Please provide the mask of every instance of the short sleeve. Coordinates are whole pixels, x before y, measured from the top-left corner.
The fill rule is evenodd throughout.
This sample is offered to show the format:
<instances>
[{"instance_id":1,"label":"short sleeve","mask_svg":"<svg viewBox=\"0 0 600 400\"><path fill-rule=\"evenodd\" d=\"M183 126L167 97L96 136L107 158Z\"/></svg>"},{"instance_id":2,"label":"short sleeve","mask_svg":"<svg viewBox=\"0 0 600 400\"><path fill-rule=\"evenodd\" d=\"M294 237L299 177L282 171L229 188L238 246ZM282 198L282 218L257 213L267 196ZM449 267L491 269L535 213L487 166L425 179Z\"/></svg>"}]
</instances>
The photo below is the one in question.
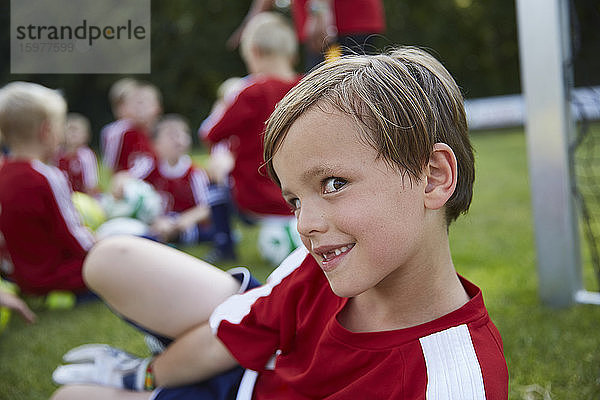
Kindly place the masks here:
<instances>
[{"instance_id":1,"label":"short sleeve","mask_svg":"<svg viewBox=\"0 0 600 400\"><path fill-rule=\"evenodd\" d=\"M243 367L258 371L264 371L269 361L281 346L282 338L295 332L295 326L292 320L294 314L295 300L287 294L294 292L290 288L294 283L293 275L299 269L309 256L307 250L302 246L289 255L276 270L269 277L266 284L240 295L234 295L216 308L209 320L212 331L224 344Z\"/></svg>"},{"instance_id":2,"label":"short sleeve","mask_svg":"<svg viewBox=\"0 0 600 400\"><path fill-rule=\"evenodd\" d=\"M209 143L217 143L232 136L248 131L250 124L254 123L257 118L257 107L264 103L264 99L260 99L260 90L256 88L253 81L249 80L247 86L242 89L232 101L229 105L218 108L203 122L199 130L200 138Z\"/></svg>"}]
</instances>

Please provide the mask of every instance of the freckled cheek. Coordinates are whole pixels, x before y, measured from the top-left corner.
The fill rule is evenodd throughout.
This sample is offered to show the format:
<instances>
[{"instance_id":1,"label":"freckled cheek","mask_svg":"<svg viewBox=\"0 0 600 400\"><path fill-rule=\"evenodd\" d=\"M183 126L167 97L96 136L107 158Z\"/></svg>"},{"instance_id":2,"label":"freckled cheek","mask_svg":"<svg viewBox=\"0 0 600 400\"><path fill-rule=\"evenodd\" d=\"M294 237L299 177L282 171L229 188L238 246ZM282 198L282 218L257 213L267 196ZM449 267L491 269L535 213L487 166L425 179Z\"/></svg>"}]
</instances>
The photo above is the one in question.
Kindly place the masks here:
<instances>
[{"instance_id":1,"label":"freckled cheek","mask_svg":"<svg viewBox=\"0 0 600 400\"><path fill-rule=\"evenodd\" d=\"M310 239L301 234L300 235L301 240L305 247L309 250L311 250L312 247Z\"/></svg>"}]
</instances>

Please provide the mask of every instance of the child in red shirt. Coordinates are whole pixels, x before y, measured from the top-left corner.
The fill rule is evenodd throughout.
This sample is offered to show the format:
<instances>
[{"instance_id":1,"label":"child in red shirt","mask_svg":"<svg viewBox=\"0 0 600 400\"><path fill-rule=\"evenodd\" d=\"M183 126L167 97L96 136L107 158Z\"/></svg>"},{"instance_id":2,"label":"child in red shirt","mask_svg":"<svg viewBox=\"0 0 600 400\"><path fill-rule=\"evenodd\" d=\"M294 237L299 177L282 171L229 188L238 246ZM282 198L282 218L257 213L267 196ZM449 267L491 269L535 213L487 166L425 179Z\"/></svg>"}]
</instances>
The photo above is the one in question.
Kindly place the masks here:
<instances>
[{"instance_id":1,"label":"child in red shirt","mask_svg":"<svg viewBox=\"0 0 600 400\"><path fill-rule=\"evenodd\" d=\"M82 224L79 216L72 203L70 186L62 172L48 163L54 160L63 133L67 103L57 92L36 84L21 82L13 82L0 89L0 128L11 152L0 168L0 230L14 268L9 277L26 293L43 295L53 290L67 290L75 292L87 292L81 272L83 260L95 241L91 234Z\"/></svg>"},{"instance_id":2,"label":"child in red shirt","mask_svg":"<svg viewBox=\"0 0 600 400\"><path fill-rule=\"evenodd\" d=\"M233 199L240 213L250 219L258 221L261 225L258 242L262 255L277 266L299 242L284 232L295 232L294 223L289 207L283 200L279 188L265 175L262 142L265 122L279 101L298 81L300 77L293 68L297 50L297 43L294 32L283 18L273 13L264 13L259 16L247 27L242 38L241 53L250 74L239 83L235 95L224 99L224 104L216 108L200 127L199 132L200 137L211 146L226 141L235 161L231 174ZM280 243L274 249L272 243Z\"/></svg>"},{"instance_id":3,"label":"child in red shirt","mask_svg":"<svg viewBox=\"0 0 600 400\"><path fill-rule=\"evenodd\" d=\"M57 166L65 173L74 191L85 193L90 195L94 195L98 193L98 168L96 155L88 145L90 138L90 125L89 121L85 116L75 113L68 113L67 118L64 145L57 162Z\"/></svg>"},{"instance_id":4,"label":"child in red shirt","mask_svg":"<svg viewBox=\"0 0 600 400\"><path fill-rule=\"evenodd\" d=\"M188 154L191 142L189 125L182 116L171 114L162 118L155 127L155 149L158 157L155 168L148 175L145 180L154 186L162 198L164 215L160 216L152 223L151 232L162 241L189 244L205 241L212 241L215 247L213 255L221 261L235 259L230 223L230 212L228 203L219 198L210 182L207 173L202 169L194 165Z\"/></svg>"},{"instance_id":5,"label":"child in red shirt","mask_svg":"<svg viewBox=\"0 0 600 400\"><path fill-rule=\"evenodd\" d=\"M448 226L469 208L473 192L474 162L460 90L447 70L427 52L412 48L399 48L389 53L372 56L348 56L315 69L282 99L267 123L265 138L266 167L294 212L303 244L272 273L265 285L237 295L246 288L230 276L175 251L147 241L121 238L99 244L87 259L86 274L89 284L117 310L150 330L176 339L156 358L140 359L110 347L78 348L66 358L83 363L58 368L53 378L62 383L93 383L105 386L69 386L57 392L53 400L95 396L148 399L225 399L232 392L240 399L471 399L506 400L508 396L508 374L501 338L486 310L480 289L456 272L450 251ZM113 277L121 264L128 266L128 276ZM232 295L214 309L210 308L228 292ZM240 364L247 371L230 377ZM178 315L168 312L176 307ZM140 391L134 394L122 388Z\"/></svg>"},{"instance_id":6,"label":"child in red shirt","mask_svg":"<svg viewBox=\"0 0 600 400\"><path fill-rule=\"evenodd\" d=\"M106 166L114 172L127 171L133 178L144 179L154 167L155 155L151 140L151 132L162 111L160 90L149 82L135 82L132 86L128 86L123 101L127 104L125 108L130 118L123 120L105 132L104 137L104 161Z\"/></svg>"}]
</instances>

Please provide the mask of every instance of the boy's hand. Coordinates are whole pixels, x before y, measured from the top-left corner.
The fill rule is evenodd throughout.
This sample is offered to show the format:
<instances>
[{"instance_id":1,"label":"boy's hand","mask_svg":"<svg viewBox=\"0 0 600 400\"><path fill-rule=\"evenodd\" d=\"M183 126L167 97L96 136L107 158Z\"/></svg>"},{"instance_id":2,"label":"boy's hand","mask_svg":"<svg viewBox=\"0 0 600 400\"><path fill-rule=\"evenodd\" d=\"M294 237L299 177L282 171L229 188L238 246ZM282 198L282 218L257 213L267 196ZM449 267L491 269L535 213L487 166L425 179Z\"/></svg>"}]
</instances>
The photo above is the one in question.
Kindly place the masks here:
<instances>
[{"instance_id":1,"label":"boy's hand","mask_svg":"<svg viewBox=\"0 0 600 400\"><path fill-rule=\"evenodd\" d=\"M147 369L153 358L139 358L124 351L102 344L90 344L77 347L69 351L63 356L63 360L71 364L59 366L53 373L53 380L58 384L93 384L137 391L145 390L145 381Z\"/></svg>"},{"instance_id":2,"label":"boy's hand","mask_svg":"<svg viewBox=\"0 0 600 400\"><path fill-rule=\"evenodd\" d=\"M152 224L150 228L151 232L158 236L162 241L168 241L172 239L176 236L178 228L173 218L166 216L162 216L155 219Z\"/></svg>"},{"instance_id":3,"label":"boy's hand","mask_svg":"<svg viewBox=\"0 0 600 400\"><path fill-rule=\"evenodd\" d=\"M26 303L16 295L12 293L0 289L0 306L6 307L19 313L28 323L32 323L36 321L36 316Z\"/></svg>"},{"instance_id":4,"label":"boy's hand","mask_svg":"<svg viewBox=\"0 0 600 400\"><path fill-rule=\"evenodd\" d=\"M307 17L305 25L306 44L316 53L320 53L325 49L333 42L337 36L337 31L335 23L335 18L332 6L331 0L309 0L307 3Z\"/></svg>"}]
</instances>

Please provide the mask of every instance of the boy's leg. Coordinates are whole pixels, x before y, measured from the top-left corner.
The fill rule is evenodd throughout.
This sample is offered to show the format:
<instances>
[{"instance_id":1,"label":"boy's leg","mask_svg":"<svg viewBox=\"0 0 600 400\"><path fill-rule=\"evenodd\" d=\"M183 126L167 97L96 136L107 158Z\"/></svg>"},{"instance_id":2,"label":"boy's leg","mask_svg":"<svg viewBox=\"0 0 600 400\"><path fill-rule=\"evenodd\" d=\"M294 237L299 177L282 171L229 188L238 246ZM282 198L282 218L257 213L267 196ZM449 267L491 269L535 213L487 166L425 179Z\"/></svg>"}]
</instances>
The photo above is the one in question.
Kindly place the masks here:
<instances>
[{"instance_id":1,"label":"boy's leg","mask_svg":"<svg viewBox=\"0 0 600 400\"><path fill-rule=\"evenodd\" d=\"M234 243L231 230L231 217L232 213L230 196L228 187L223 185L210 184L209 189L208 200L211 210L212 240L214 244L214 254L207 258L211 261L235 260L236 256L235 254Z\"/></svg>"},{"instance_id":2,"label":"boy's leg","mask_svg":"<svg viewBox=\"0 0 600 400\"><path fill-rule=\"evenodd\" d=\"M152 394L149 392L139 392L127 391L108 387L91 385L70 385L68 386L63 386L56 391L51 398L51 400L79 400L83 399L90 400L103 400L107 399L122 400L146 400L150 399Z\"/></svg>"},{"instance_id":3,"label":"boy's leg","mask_svg":"<svg viewBox=\"0 0 600 400\"><path fill-rule=\"evenodd\" d=\"M84 264L84 278L88 286L99 295L113 308L127 318L152 331L173 338L177 337L191 328L206 321L215 307L231 295L237 293L241 284L229 274L198 259L167 246L141 238L122 236L101 240L89 253Z\"/></svg>"}]
</instances>

